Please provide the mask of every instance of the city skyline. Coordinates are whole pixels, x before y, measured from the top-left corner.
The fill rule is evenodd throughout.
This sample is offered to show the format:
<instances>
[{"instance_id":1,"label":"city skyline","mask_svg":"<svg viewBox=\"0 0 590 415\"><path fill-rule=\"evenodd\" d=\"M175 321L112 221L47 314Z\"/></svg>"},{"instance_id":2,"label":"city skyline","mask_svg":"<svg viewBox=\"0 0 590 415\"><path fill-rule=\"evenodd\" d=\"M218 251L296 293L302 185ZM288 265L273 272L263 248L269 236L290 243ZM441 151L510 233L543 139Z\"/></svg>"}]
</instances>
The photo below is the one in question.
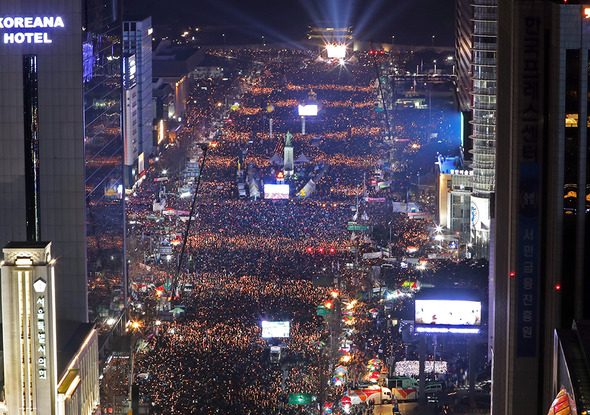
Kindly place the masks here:
<instances>
[{"instance_id":1,"label":"city skyline","mask_svg":"<svg viewBox=\"0 0 590 415\"><path fill-rule=\"evenodd\" d=\"M319 2L308 0L292 0L281 2L266 0L245 3L240 1L231 0L222 2L206 0L188 3L179 1L164 4L154 0L143 2L133 0L125 2L126 11L132 13L151 13L155 27L163 28L197 26L211 26L219 31L228 30L228 44L256 43L263 35L268 40L275 42L295 42L304 39L310 25L321 25L321 21L331 24L335 21L354 28L359 39L365 41L389 43L395 35L394 42L401 45L431 45L433 35L435 46L452 47L454 38L454 2L450 0L435 2L428 0L411 1L407 0L391 3L380 0L347 0L343 2L332 0L323 0Z\"/></svg>"},{"instance_id":2,"label":"city skyline","mask_svg":"<svg viewBox=\"0 0 590 415\"><path fill-rule=\"evenodd\" d=\"M1 270L5 401L11 414L51 401L40 413L55 415L121 414L147 411L153 415L221 412L299 415L307 409L339 415L376 410L376 414L480 410L491 415L532 415L566 403L589 412L585 381L590 372L582 357L590 354L590 308L584 302L590 291L590 174L589 115L590 6L539 0L478 0L437 3L348 0L245 3L231 0L168 3L109 0L81 0L68 5L56 0L34 0L27 4L0 1L0 182L4 196L0 205ZM347 41L347 48L325 43Z\"/></svg>"}]
</instances>

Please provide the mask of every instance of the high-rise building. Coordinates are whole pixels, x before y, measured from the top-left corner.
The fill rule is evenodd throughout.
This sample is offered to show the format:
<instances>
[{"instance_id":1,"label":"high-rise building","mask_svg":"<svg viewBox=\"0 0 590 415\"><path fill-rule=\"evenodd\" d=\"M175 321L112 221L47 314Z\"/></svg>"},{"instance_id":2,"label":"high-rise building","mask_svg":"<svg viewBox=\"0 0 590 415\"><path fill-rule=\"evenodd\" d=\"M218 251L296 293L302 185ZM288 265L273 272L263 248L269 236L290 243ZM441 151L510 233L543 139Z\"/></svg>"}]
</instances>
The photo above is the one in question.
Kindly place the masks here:
<instances>
[{"instance_id":1,"label":"high-rise building","mask_svg":"<svg viewBox=\"0 0 590 415\"><path fill-rule=\"evenodd\" d=\"M136 154L133 154L133 167L126 167L127 186L131 187L144 172L146 162L153 151L153 121L152 98L152 36L153 30L150 17L143 19L125 19L123 26L123 56L128 57L134 56L135 66L132 74L130 65L127 71L124 65L124 77L133 76L135 79L136 91L130 94L136 94L137 104L136 110L128 114L133 118L125 121L126 127L125 131L126 141L129 128L131 134L137 133ZM126 156L125 166L129 166L128 162L130 157ZM133 149L132 145L129 150Z\"/></svg>"},{"instance_id":2,"label":"high-rise building","mask_svg":"<svg viewBox=\"0 0 590 415\"><path fill-rule=\"evenodd\" d=\"M470 0L455 0L455 58L456 88L457 100L461 116L461 148L464 160L469 163L472 158L471 151L473 146L471 137L472 133L472 108L473 102L471 93L473 84L472 77L472 53L473 31L473 8Z\"/></svg>"},{"instance_id":3,"label":"high-rise building","mask_svg":"<svg viewBox=\"0 0 590 415\"><path fill-rule=\"evenodd\" d=\"M55 266L57 262L51 255L51 242L11 242L3 248L3 259L0 263L2 302L4 393L4 404L9 414L78 415L95 413L99 404L98 338L93 324L56 319L55 284Z\"/></svg>"},{"instance_id":4,"label":"high-rise building","mask_svg":"<svg viewBox=\"0 0 590 415\"><path fill-rule=\"evenodd\" d=\"M116 318L126 303L126 288L125 224L123 167L124 163L124 146L122 130L123 107L122 98L122 32L120 6L118 0L85 0L84 28L82 41L83 59L83 88L85 137L87 241L88 249L88 301L92 320L99 316Z\"/></svg>"},{"instance_id":5,"label":"high-rise building","mask_svg":"<svg viewBox=\"0 0 590 415\"><path fill-rule=\"evenodd\" d=\"M123 116L124 126L123 130L124 152L124 183L126 188L132 188L139 177L139 150L140 146L139 137L140 131L139 120L138 97L138 89L136 73L136 55L123 56L123 100L124 104L123 111ZM143 153L141 167L143 173Z\"/></svg>"},{"instance_id":6,"label":"high-rise building","mask_svg":"<svg viewBox=\"0 0 590 415\"><path fill-rule=\"evenodd\" d=\"M497 30L497 0L473 0L472 77L472 138L473 142L472 157L472 166L474 173L473 193L471 200L472 219L471 230L471 238L476 257L488 257L489 249L491 218L490 200L494 191L495 185L496 135L496 52Z\"/></svg>"},{"instance_id":7,"label":"high-rise building","mask_svg":"<svg viewBox=\"0 0 590 415\"><path fill-rule=\"evenodd\" d=\"M52 241L54 255L61 259L56 266L57 316L87 321L86 247L84 199L84 142L82 40L83 13L82 2L66 2L39 0L20 2L0 0L0 159L0 247L11 241Z\"/></svg>"},{"instance_id":8,"label":"high-rise building","mask_svg":"<svg viewBox=\"0 0 590 415\"><path fill-rule=\"evenodd\" d=\"M471 112L472 101L471 97L472 81L472 59L473 9L471 4L471 0L456 0L455 5L455 64L457 79L457 93L458 101L461 112Z\"/></svg>"},{"instance_id":9,"label":"high-rise building","mask_svg":"<svg viewBox=\"0 0 590 415\"><path fill-rule=\"evenodd\" d=\"M1 264L2 317L3 329L3 352L5 372L7 376L5 388L9 413L26 413L38 408L46 414L55 414L57 409L57 342L54 269L55 260L51 257L51 244L46 242L17 243L11 242L3 249L4 259Z\"/></svg>"},{"instance_id":10,"label":"high-rise building","mask_svg":"<svg viewBox=\"0 0 590 415\"><path fill-rule=\"evenodd\" d=\"M557 358L555 329L571 329L573 321L589 320L590 314L588 303L590 266L590 176L588 136L590 125L588 116L589 102L590 10L581 4L536 0L498 0L498 99L497 170L495 210L497 224L495 242L495 271L492 281L494 296L494 316L492 415L521 415L545 413L560 388L568 382L555 376L563 359ZM580 394L575 395L579 414L590 410Z\"/></svg>"},{"instance_id":11,"label":"high-rise building","mask_svg":"<svg viewBox=\"0 0 590 415\"><path fill-rule=\"evenodd\" d=\"M439 155L436 164L436 168L438 175L437 185L438 201L438 222L440 226L449 230L452 235L458 236L459 245L459 250L466 249L466 254L469 250L470 238L470 201L473 182L473 171L463 167L463 161L460 156L452 157L446 157Z\"/></svg>"}]
</instances>

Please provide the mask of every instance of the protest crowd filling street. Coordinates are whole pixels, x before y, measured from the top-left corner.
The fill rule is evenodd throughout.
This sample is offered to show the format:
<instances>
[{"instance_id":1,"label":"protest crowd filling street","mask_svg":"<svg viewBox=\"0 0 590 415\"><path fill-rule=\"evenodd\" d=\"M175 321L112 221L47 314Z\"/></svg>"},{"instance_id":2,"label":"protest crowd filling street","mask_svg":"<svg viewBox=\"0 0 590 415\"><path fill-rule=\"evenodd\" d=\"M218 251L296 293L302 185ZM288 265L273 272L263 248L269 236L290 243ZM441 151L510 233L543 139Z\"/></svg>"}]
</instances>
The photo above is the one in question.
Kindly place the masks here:
<instances>
[{"instance_id":1,"label":"protest crowd filling street","mask_svg":"<svg viewBox=\"0 0 590 415\"><path fill-rule=\"evenodd\" d=\"M405 352L391 327L368 311L380 303L361 296L373 287L367 270L379 261L362 260L362 253L377 249L366 233L349 231L346 224L356 215L365 214L373 225L382 225L387 236L384 244L391 256L403 257L409 245L423 252L429 248L433 223L429 220L410 220L402 214L391 212L391 202L401 195L394 188L379 190L371 180L376 168L388 163L383 114L375 111L377 93L374 68L369 64L339 65L316 61L310 53L296 51L232 52L244 61L264 61L264 66L227 81L200 81L189 98L183 127L148 168L145 180L130 193L127 206L129 241L129 277L133 287L131 298L136 320L141 324L135 333L146 345L135 352L134 370L140 398L156 414L307 414L305 406L286 404L289 393L312 393L323 402L337 399L346 389L331 382L335 346L331 345L331 322L316 313L317 306L334 299L335 289L342 306L360 298L354 309L354 329L349 368L360 373L367 360L386 353L400 360ZM290 200L266 200L261 186L259 198L240 198L236 189L240 170L262 182L274 182L282 166L269 162L275 152L282 158L287 131L291 132L295 159L303 153L310 161L294 168L297 178L286 178L291 187ZM178 190L186 181L181 172L184 159L194 154L204 168L179 275L177 271L188 214L168 213L166 208L188 213L193 196L182 198ZM261 321L290 321L290 337L279 340L262 338ZM395 134L418 141L425 136L416 121L398 120ZM318 116L306 118L306 134L302 134L301 118L296 113L300 103L318 103ZM312 194L297 198L296 192L317 173L323 172ZM398 268L390 283L397 284L420 275L415 270ZM281 364L269 360L269 345L282 345ZM443 119L430 116L443 138L447 127ZM400 298L393 311L409 311L410 302ZM209 143L205 162L195 143L203 141ZM432 278L447 266L443 264L424 272ZM164 244L172 246L172 254L160 254L157 248ZM364 203L365 196L385 198L386 202ZM154 211L154 201L166 200L164 210ZM172 319L159 318L175 307L179 310ZM411 145L398 153L411 160ZM327 278L331 287L317 282Z\"/></svg>"}]
</instances>

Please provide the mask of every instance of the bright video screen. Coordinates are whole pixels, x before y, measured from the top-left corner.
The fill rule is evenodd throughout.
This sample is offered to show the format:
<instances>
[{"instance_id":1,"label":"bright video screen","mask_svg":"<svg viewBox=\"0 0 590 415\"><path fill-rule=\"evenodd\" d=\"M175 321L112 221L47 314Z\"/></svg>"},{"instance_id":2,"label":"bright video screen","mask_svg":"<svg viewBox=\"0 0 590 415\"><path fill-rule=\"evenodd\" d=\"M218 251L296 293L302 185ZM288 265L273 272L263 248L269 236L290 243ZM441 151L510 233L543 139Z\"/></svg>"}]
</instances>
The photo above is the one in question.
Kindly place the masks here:
<instances>
[{"instance_id":1,"label":"bright video screen","mask_svg":"<svg viewBox=\"0 0 590 415\"><path fill-rule=\"evenodd\" d=\"M477 301L453 300L432 299L424 300L415 299L415 321L416 325L431 325L435 326L439 325L450 326L479 326L481 323L481 302Z\"/></svg>"},{"instance_id":2,"label":"bright video screen","mask_svg":"<svg viewBox=\"0 0 590 415\"><path fill-rule=\"evenodd\" d=\"M317 104L309 104L307 105L299 105L298 108L298 112L299 116L316 116L318 112L318 108Z\"/></svg>"},{"instance_id":3,"label":"bright video screen","mask_svg":"<svg viewBox=\"0 0 590 415\"><path fill-rule=\"evenodd\" d=\"M264 199L289 199L290 188L288 184L264 184Z\"/></svg>"},{"instance_id":4,"label":"bright video screen","mask_svg":"<svg viewBox=\"0 0 590 415\"><path fill-rule=\"evenodd\" d=\"M346 45L334 45L330 44L332 45L326 45L326 49L328 58L333 59L344 59L346 56Z\"/></svg>"},{"instance_id":5,"label":"bright video screen","mask_svg":"<svg viewBox=\"0 0 590 415\"><path fill-rule=\"evenodd\" d=\"M419 376L419 361L414 360L412 361L401 361L395 362L394 370L395 376ZM425 361L425 367L424 369L425 373L446 374L448 370L448 366L446 361Z\"/></svg>"},{"instance_id":6,"label":"bright video screen","mask_svg":"<svg viewBox=\"0 0 590 415\"><path fill-rule=\"evenodd\" d=\"M262 321L262 338L288 338L290 330L290 321Z\"/></svg>"}]
</instances>

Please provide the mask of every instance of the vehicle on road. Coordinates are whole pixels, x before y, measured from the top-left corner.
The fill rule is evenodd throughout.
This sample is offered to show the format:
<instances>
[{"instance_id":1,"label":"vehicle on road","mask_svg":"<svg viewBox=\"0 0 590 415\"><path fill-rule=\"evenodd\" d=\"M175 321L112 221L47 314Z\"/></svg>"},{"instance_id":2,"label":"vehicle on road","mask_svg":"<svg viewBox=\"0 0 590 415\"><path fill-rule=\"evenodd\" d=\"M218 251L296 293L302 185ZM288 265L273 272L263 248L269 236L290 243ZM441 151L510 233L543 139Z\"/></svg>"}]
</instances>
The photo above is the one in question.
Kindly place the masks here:
<instances>
[{"instance_id":1,"label":"vehicle on road","mask_svg":"<svg viewBox=\"0 0 590 415\"><path fill-rule=\"evenodd\" d=\"M417 400L418 396L418 383L416 380L409 377L401 376L395 376L387 379L387 384L392 392L394 398L401 402L406 401Z\"/></svg>"},{"instance_id":2,"label":"vehicle on road","mask_svg":"<svg viewBox=\"0 0 590 415\"><path fill-rule=\"evenodd\" d=\"M425 387L425 391L427 394L430 393L442 393L443 391L443 385L440 383L430 383L432 384L427 384Z\"/></svg>"},{"instance_id":3,"label":"vehicle on road","mask_svg":"<svg viewBox=\"0 0 590 415\"><path fill-rule=\"evenodd\" d=\"M388 388L375 385L371 385L361 389L351 390L349 394L347 394L351 399L351 403L354 405L365 403L369 404L371 402L378 405L383 404L390 403L394 402L393 401L392 391Z\"/></svg>"},{"instance_id":4,"label":"vehicle on road","mask_svg":"<svg viewBox=\"0 0 590 415\"><path fill-rule=\"evenodd\" d=\"M271 346L270 349L270 362L273 363L280 363L281 357L281 347L279 346Z\"/></svg>"}]
</instances>

